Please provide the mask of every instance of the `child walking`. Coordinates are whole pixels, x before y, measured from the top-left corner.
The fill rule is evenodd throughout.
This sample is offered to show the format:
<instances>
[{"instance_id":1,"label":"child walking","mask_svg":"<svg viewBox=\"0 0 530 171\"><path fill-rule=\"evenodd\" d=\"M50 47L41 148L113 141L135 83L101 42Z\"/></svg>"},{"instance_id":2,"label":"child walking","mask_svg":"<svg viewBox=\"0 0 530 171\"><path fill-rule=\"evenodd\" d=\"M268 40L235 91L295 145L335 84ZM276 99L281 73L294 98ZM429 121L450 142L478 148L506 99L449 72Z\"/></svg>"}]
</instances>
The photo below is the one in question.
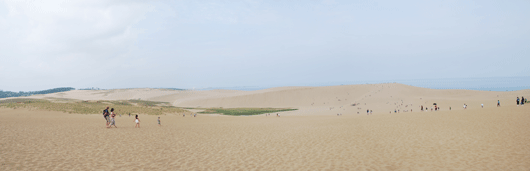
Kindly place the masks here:
<instances>
[{"instance_id":1,"label":"child walking","mask_svg":"<svg viewBox=\"0 0 530 171\"><path fill-rule=\"evenodd\" d=\"M115 127L116 129L117 127L115 124L115 118L116 114L112 111L114 111L114 108L112 108L111 111L111 116L110 121L109 128L111 128L113 124Z\"/></svg>"},{"instance_id":2,"label":"child walking","mask_svg":"<svg viewBox=\"0 0 530 171\"><path fill-rule=\"evenodd\" d=\"M136 120L135 118L135 124L136 122L135 128L140 128L140 121L138 117L138 115L135 116Z\"/></svg>"},{"instance_id":3,"label":"child walking","mask_svg":"<svg viewBox=\"0 0 530 171\"><path fill-rule=\"evenodd\" d=\"M158 120L158 125L161 126L160 119L160 117L158 117L157 122Z\"/></svg>"}]
</instances>

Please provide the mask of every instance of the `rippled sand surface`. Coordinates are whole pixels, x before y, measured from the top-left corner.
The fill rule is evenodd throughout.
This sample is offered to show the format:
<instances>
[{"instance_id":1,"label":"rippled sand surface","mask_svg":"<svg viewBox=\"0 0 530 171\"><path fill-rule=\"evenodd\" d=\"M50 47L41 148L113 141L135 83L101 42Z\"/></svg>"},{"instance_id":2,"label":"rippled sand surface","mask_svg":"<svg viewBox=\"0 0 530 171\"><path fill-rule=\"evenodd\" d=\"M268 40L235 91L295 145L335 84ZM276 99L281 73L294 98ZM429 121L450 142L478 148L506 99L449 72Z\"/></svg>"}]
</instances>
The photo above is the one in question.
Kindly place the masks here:
<instances>
[{"instance_id":1,"label":"rippled sand surface","mask_svg":"<svg viewBox=\"0 0 530 171\"><path fill-rule=\"evenodd\" d=\"M340 116L283 116L279 118L274 116L263 116L239 117L212 115L200 115L196 118L173 115L161 115L162 127L157 126L156 116L140 116L142 128L134 128L134 117L123 116L116 119L117 128L106 129L102 115L67 114L56 112L31 111L20 109L0 109L0 170L198 170L530 170L530 105L523 107L508 107L451 111L405 113L374 115L370 116L353 114L344 114Z\"/></svg>"}]
</instances>

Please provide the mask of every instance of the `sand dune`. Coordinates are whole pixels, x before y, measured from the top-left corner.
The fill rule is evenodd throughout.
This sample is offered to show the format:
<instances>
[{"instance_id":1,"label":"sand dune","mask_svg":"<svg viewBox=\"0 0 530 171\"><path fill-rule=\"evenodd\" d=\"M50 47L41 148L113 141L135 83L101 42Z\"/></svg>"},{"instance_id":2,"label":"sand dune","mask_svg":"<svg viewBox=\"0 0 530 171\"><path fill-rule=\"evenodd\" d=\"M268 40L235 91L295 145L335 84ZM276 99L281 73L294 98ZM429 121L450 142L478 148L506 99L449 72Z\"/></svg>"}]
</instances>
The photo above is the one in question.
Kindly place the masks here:
<instances>
[{"instance_id":1,"label":"sand dune","mask_svg":"<svg viewBox=\"0 0 530 171\"><path fill-rule=\"evenodd\" d=\"M479 108L483 103L486 108L496 107L497 100L501 100L501 105L514 106L516 96L525 96L530 97L530 90L502 92L463 90L441 90L422 88L394 83L384 84L350 85L319 87L283 87L254 91L222 90L196 91L183 91L156 89L131 89L109 90L80 90L37 96L32 96L39 98L51 97L90 100L116 100L137 99L168 102L178 107L222 107L226 108L245 107L264 107L287 108L296 108L301 110L285 113L296 115L327 115L339 113L366 113L367 109L372 110L374 114L386 114L396 111L419 112L420 106L429 107L434 107L433 103L437 103L441 110L463 110L463 103L468 104L468 109ZM359 104L354 106L351 104Z\"/></svg>"},{"instance_id":2,"label":"sand dune","mask_svg":"<svg viewBox=\"0 0 530 171\"><path fill-rule=\"evenodd\" d=\"M117 117L117 129L105 129L103 118L99 115L86 115L6 109L0 109L0 170L200 170L439 170L530 170L530 132L528 128L530 121L529 106L451 111L405 113L368 116L356 116L352 114L340 116L297 116L267 117L263 116L241 117L210 115L201 115L197 118L168 115L162 115L162 128L156 125L156 116L141 116L141 128L135 130L132 116Z\"/></svg>"},{"instance_id":3,"label":"sand dune","mask_svg":"<svg viewBox=\"0 0 530 171\"><path fill-rule=\"evenodd\" d=\"M201 114L196 118L178 115L162 115L162 128L156 124L156 116L141 115L141 128L135 129L133 117L123 116L116 119L118 129L106 129L101 115L68 114L57 112L33 111L22 109L0 109L0 170L530 170L530 106L515 106L515 96L530 96L530 90L507 92L472 91L466 90L437 90L414 87L400 84L376 84L321 87L287 87L253 91L216 90L206 91L180 91L153 89L140 89L89 91L74 91L36 96L31 98L44 98L49 97L94 100L112 100L133 99L152 100L169 102L176 106L203 107L287 107L300 109L295 111L283 112L281 117L263 115L244 117ZM434 112L419 112L419 106L431 107L436 101L442 110ZM374 110L373 116L366 116L366 109ZM501 100L502 106L496 107L496 100ZM469 105L465 111L461 106L465 103ZM400 113L392 113L399 108Z\"/></svg>"}]
</instances>

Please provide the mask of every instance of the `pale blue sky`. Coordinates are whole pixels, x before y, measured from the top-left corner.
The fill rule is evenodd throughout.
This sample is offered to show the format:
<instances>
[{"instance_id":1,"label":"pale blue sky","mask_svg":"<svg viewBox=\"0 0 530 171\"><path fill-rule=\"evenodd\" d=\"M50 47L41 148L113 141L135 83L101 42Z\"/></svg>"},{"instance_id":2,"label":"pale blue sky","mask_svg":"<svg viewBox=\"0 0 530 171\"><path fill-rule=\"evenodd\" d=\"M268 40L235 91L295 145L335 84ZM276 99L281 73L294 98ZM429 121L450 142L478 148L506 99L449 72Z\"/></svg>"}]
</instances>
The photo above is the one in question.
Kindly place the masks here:
<instances>
[{"instance_id":1,"label":"pale blue sky","mask_svg":"<svg viewBox=\"0 0 530 171\"><path fill-rule=\"evenodd\" d=\"M262 1L254 0L234 1L10 1L0 1L0 89L12 91L27 91L69 86L77 88L91 87L110 88L157 87L193 88L251 86L269 87L337 84L364 81L449 78L530 76L530 1L370 1L366 0L334 1Z\"/></svg>"}]
</instances>

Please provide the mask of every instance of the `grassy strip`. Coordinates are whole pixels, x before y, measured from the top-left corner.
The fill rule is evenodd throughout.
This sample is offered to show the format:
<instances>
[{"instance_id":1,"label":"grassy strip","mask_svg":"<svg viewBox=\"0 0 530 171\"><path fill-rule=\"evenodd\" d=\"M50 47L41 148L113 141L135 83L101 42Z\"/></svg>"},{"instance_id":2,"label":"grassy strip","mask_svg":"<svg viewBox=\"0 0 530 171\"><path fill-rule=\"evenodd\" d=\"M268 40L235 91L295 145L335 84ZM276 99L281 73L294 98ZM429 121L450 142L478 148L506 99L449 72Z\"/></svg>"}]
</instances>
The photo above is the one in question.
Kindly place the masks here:
<instances>
[{"instance_id":1,"label":"grassy strip","mask_svg":"<svg viewBox=\"0 0 530 171\"><path fill-rule=\"evenodd\" d=\"M197 113L210 114L215 114L232 115L236 116L245 115L257 115L267 113L271 113L289 111L298 110L296 109L287 109L267 108L225 108L227 109L221 108L209 108Z\"/></svg>"},{"instance_id":2,"label":"grassy strip","mask_svg":"<svg viewBox=\"0 0 530 171\"><path fill-rule=\"evenodd\" d=\"M22 98L19 98L15 99L10 99L4 100L0 100L0 105L10 103L27 103L38 102L47 101L45 100L38 99Z\"/></svg>"},{"instance_id":3,"label":"grassy strip","mask_svg":"<svg viewBox=\"0 0 530 171\"><path fill-rule=\"evenodd\" d=\"M68 101L54 102L46 100L36 99L11 99L7 100L0 100L0 107L13 108L23 108L43 110L50 111L59 111L71 113L86 114L102 114L102 111L108 106L115 109L115 113L124 115L129 113L134 114L139 114L160 115L166 113L189 113L189 111L179 108L171 106L145 106L133 105L128 101L84 101L72 100ZM156 102L157 105L162 103ZM133 102L137 103L138 101Z\"/></svg>"},{"instance_id":4,"label":"grassy strip","mask_svg":"<svg viewBox=\"0 0 530 171\"><path fill-rule=\"evenodd\" d=\"M143 106L160 106L164 105L167 106L170 104L166 102L158 102L152 101L136 100L128 100L128 102L135 103L138 105Z\"/></svg>"}]
</instances>

